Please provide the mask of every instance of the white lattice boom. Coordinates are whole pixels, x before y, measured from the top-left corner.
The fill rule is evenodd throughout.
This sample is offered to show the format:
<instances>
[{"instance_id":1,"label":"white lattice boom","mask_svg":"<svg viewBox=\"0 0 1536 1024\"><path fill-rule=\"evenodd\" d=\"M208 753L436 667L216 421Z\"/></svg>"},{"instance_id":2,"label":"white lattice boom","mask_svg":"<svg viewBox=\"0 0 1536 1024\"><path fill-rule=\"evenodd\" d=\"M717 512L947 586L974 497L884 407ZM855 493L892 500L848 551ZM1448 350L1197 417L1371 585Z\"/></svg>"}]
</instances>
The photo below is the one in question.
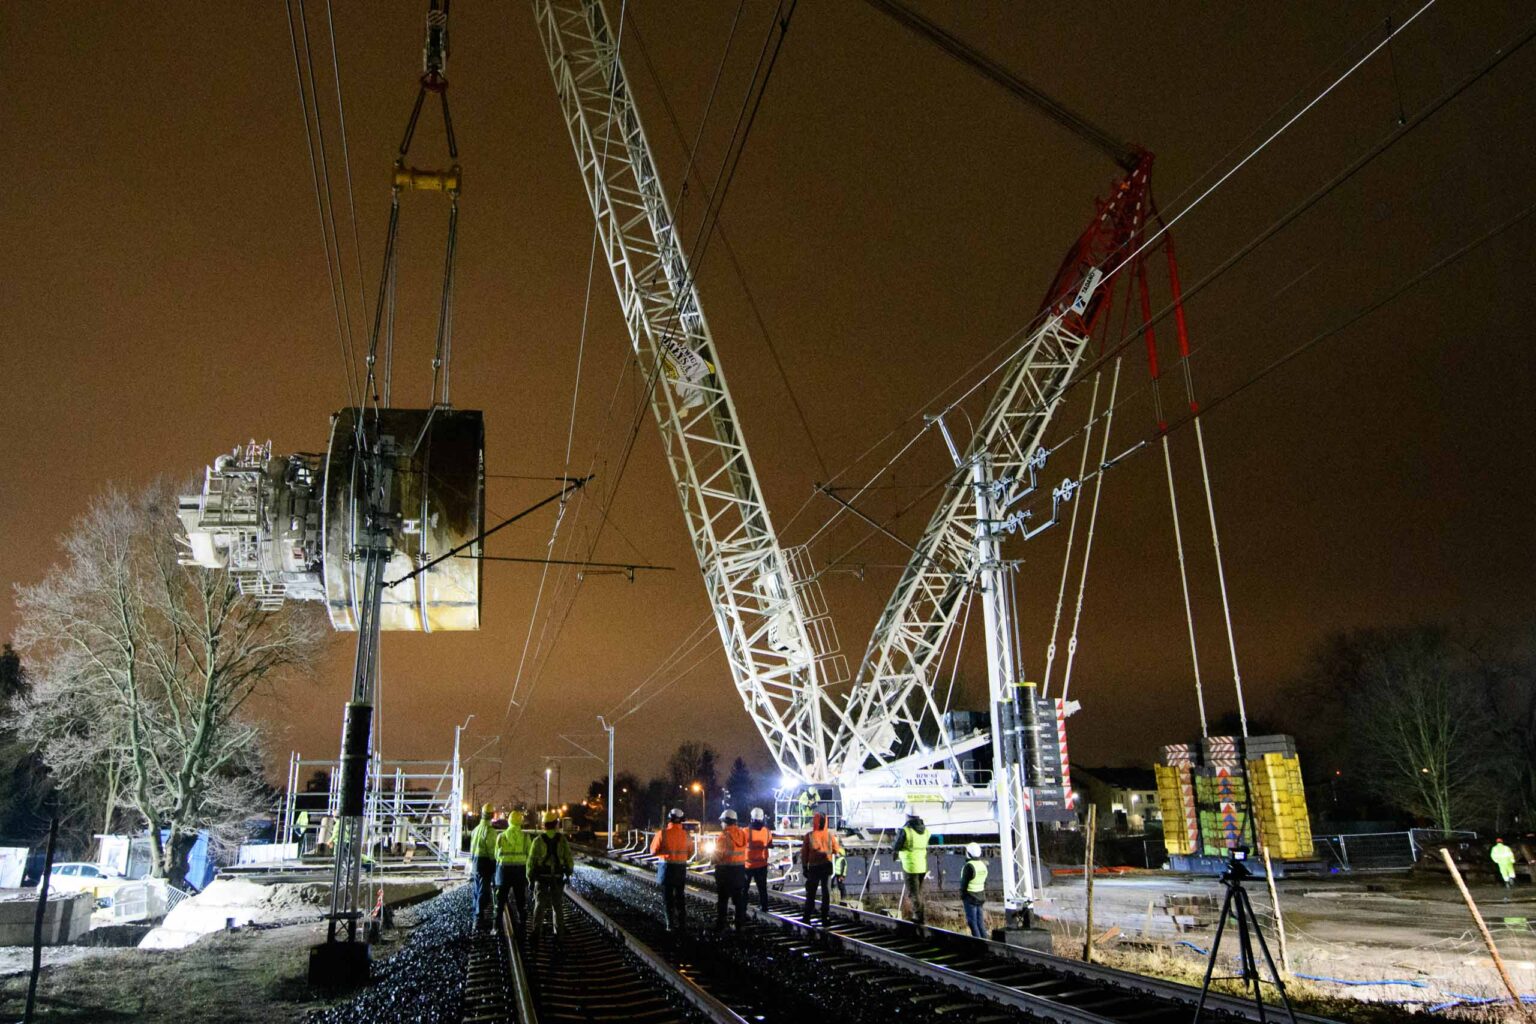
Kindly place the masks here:
<instances>
[{"instance_id":1,"label":"white lattice boom","mask_svg":"<svg viewBox=\"0 0 1536 1024\"><path fill-rule=\"evenodd\" d=\"M697 296L691 274L604 12L598 0L533 0L534 14L596 221L600 247L611 271L641 371L656 379L651 402L737 690L781 769L804 779L828 779L826 723L838 721L838 711L828 702L822 676L825 645L813 643L804 601L805 580L797 580L777 540Z\"/></svg>"}]
</instances>

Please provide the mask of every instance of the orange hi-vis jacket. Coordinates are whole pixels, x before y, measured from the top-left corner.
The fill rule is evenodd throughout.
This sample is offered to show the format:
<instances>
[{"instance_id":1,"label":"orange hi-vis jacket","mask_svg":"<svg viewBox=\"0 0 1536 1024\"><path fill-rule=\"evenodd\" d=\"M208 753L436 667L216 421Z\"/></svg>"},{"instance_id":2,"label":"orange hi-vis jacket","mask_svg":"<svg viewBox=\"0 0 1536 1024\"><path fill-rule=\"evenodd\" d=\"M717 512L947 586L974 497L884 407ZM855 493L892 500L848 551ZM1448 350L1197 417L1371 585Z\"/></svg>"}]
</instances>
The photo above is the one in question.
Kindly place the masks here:
<instances>
[{"instance_id":1,"label":"orange hi-vis jacket","mask_svg":"<svg viewBox=\"0 0 1536 1024\"><path fill-rule=\"evenodd\" d=\"M836 835L827 828L810 830L803 838L801 856L803 867L830 862L834 853L842 853L842 846Z\"/></svg>"},{"instance_id":2,"label":"orange hi-vis jacket","mask_svg":"<svg viewBox=\"0 0 1536 1024\"><path fill-rule=\"evenodd\" d=\"M669 823L654 836L651 846L651 852L660 856L663 861L674 864L685 864L689 860L692 843L687 831L679 824Z\"/></svg>"},{"instance_id":3,"label":"orange hi-vis jacket","mask_svg":"<svg viewBox=\"0 0 1536 1024\"><path fill-rule=\"evenodd\" d=\"M747 840L746 867L750 869L765 868L768 864L773 835L772 830L765 826L761 828L746 829Z\"/></svg>"},{"instance_id":4,"label":"orange hi-vis jacket","mask_svg":"<svg viewBox=\"0 0 1536 1024\"><path fill-rule=\"evenodd\" d=\"M722 831L716 841L714 856L714 863L720 867L745 867L749 842L748 832L736 825L728 825Z\"/></svg>"}]
</instances>

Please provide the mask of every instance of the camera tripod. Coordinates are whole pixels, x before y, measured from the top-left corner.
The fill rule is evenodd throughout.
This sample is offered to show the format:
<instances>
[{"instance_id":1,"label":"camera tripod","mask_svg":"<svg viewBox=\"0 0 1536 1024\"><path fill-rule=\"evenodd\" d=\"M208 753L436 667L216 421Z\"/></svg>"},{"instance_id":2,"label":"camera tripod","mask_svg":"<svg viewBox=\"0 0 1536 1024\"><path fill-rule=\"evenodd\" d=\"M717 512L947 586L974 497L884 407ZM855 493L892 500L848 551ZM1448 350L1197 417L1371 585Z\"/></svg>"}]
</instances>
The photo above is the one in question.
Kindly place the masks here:
<instances>
[{"instance_id":1,"label":"camera tripod","mask_svg":"<svg viewBox=\"0 0 1536 1024\"><path fill-rule=\"evenodd\" d=\"M1194 1018L1196 1024L1202 1020L1203 1011L1213 978L1222 939L1229 917L1234 920L1239 942L1240 974L1228 978L1243 981L1245 992L1251 984L1253 1000L1261 1023L1267 1019L1262 991L1262 982L1254 952L1255 939L1266 964L1285 1011L1292 1024L1296 1024L1297 1018L1286 994L1283 981L1263 936L1243 881L1252 876L1246 865L1246 850L1234 850L1221 879L1226 892Z\"/></svg>"}]
</instances>

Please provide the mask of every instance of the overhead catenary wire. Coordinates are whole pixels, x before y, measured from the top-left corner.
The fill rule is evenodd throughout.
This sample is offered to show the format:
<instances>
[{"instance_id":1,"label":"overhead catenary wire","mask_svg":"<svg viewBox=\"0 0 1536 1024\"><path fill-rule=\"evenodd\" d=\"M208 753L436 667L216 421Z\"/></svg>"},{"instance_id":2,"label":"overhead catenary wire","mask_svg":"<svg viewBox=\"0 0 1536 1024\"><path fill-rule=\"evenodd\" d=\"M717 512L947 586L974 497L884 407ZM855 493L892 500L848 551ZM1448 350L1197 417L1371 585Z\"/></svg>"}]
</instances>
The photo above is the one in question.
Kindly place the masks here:
<instances>
[{"instance_id":1,"label":"overhead catenary wire","mask_svg":"<svg viewBox=\"0 0 1536 1024\"><path fill-rule=\"evenodd\" d=\"M721 219L717 214L713 229L740 285L750 313L762 337L809 445L813 457L824 477L830 472L800 400L791 382L754 290L750 285L734 246L731 242ZM680 121L656 70L638 25L631 16L631 31L666 118L680 144L688 146ZM697 141L689 150L690 156L684 178L684 189L690 176L706 193L706 203L710 196L702 178L698 175L692 154L697 152Z\"/></svg>"},{"instance_id":2,"label":"overhead catenary wire","mask_svg":"<svg viewBox=\"0 0 1536 1024\"><path fill-rule=\"evenodd\" d=\"M1484 62L1366 150L1323 185L1253 237L1182 293L1186 303L1227 273L1281 231L1424 123L1509 58L1529 44L1536 32L1535 23L1495 52ZM1017 353L1016 345L1043 320L1043 312L1000 341L833 476L834 481L886 444L901 428L918 419L983 366L990 364L989 370L941 407L939 416L955 408L982 387L993 376L1004 371ZM1164 320L1175 310L1170 302L1131 333L1122 334L1122 340L1101 353L1068 385L1070 390L1112 358L1117 358L1141 331ZM873 485L929 429L926 422L895 455L866 480L865 487ZM1357 69L1371 54L1366 54L1308 104L1308 109ZM1262 149L1298 120L1295 115L1260 145ZM834 524L844 510L837 510L817 529L817 535ZM1124 260L1106 273L1106 279L1127 266ZM812 503L815 490L806 499L795 519ZM1209 198L1215 187L1202 191L1199 201ZM1238 162L1247 163L1258 149ZM870 539L868 534L853 550ZM1181 218L1194 204L1181 210ZM1223 182L1231 177L1230 172L1222 176ZM1395 31L1400 34L1406 22Z\"/></svg>"},{"instance_id":3,"label":"overhead catenary wire","mask_svg":"<svg viewBox=\"0 0 1536 1024\"><path fill-rule=\"evenodd\" d=\"M1170 434L1191 426L1318 345L1334 337L1389 305L1429 278L1536 215L1536 201L1435 259L1375 299L1300 342L1240 382L1185 416L1168 423L1165 433ZM1164 431L1158 430L1144 436L1102 467L1089 473L1082 484L1101 478L1105 473L1151 445ZM1191 355L1199 355L1207 346L1192 348ZM1030 509L1038 500L1022 506Z\"/></svg>"},{"instance_id":4,"label":"overhead catenary wire","mask_svg":"<svg viewBox=\"0 0 1536 1024\"><path fill-rule=\"evenodd\" d=\"M1210 195L1213 190L1221 184L1221 182L1218 182L1216 186L1212 186L1212 189L1209 189L1200 196L1198 201L1202 201ZM1281 131L1282 131L1291 124L1294 123L1295 119L1294 117L1291 121L1287 122L1287 125L1282 126ZM1226 175L1224 175L1222 181L1224 181L1228 178L1230 177L1232 172L1230 172ZM1270 141L1271 141L1277 136L1275 135L1271 135L1267 141L1266 139L1266 144ZM1180 216L1182 216L1186 213L1189 212L1187 208L1185 210L1181 212ZM1251 159L1252 154L1250 154L1250 157L1246 158L1245 158L1243 162L1246 163L1248 159ZM884 439L878 443L883 443ZM1191 204L1191 208L1194 205L1196 204ZM1335 82L1335 87L1337 84L1337 82ZM1404 28L1405 26L1406 28L1406 22L1405 24ZM1315 103L1317 101L1314 101L1314 105ZM1234 168L1234 172L1235 170L1237 168ZM1358 67L1358 64L1355 66ZM889 437L889 434L886 436ZM891 432L894 433L894 431ZM863 456L860 457L863 458ZM1427 4L1426 7L1428 6ZM1330 89L1332 88L1331 86ZM1303 113L1305 112L1304 110Z\"/></svg>"}]
</instances>

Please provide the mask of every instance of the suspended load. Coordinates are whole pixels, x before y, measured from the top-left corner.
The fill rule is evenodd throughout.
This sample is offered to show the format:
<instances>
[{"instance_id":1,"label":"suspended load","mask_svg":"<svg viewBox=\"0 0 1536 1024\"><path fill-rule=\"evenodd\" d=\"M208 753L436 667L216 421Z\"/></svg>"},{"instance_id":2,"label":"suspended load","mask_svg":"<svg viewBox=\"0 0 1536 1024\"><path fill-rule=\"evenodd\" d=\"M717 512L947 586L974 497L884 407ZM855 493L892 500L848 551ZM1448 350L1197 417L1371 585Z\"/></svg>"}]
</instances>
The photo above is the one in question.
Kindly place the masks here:
<instances>
[{"instance_id":1,"label":"suspended load","mask_svg":"<svg viewBox=\"0 0 1536 1024\"><path fill-rule=\"evenodd\" d=\"M1162 763L1155 767L1166 849L1172 857L1224 857L1230 849L1251 844L1255 836L1249 821L1249 787L1259 846L1267 848L1274 859L1284 861L1311 860L1314 855L1310 823L1294 739L1286 735L1207 738L1199 745L1185 744L1162 747Z\"/></svg>"},{"instance_id":2,"label":"suspended load","mask_svg":"<svg viewBox=\"0 0 1536 1024\"><path fill-rule=\"evenodd\" d=\"M286 600L324 600L334 629L356 630L363 585L361 562L352 557L365 524L357 451L360 436L380 450L385 470L382 476L392 553L385 571L379 623L382 630L431 632L479 629L481 596L481 534L484 523L484 427L480 411L437 409L365 409L360 433L356 408L335 413L327 454L273 455L270 445L246 444L219 458L206 471L202 493L180 497L179 515L186 533L190 564L229 569L244 593L274 610Z\"/></svg>"}]
</instances>

